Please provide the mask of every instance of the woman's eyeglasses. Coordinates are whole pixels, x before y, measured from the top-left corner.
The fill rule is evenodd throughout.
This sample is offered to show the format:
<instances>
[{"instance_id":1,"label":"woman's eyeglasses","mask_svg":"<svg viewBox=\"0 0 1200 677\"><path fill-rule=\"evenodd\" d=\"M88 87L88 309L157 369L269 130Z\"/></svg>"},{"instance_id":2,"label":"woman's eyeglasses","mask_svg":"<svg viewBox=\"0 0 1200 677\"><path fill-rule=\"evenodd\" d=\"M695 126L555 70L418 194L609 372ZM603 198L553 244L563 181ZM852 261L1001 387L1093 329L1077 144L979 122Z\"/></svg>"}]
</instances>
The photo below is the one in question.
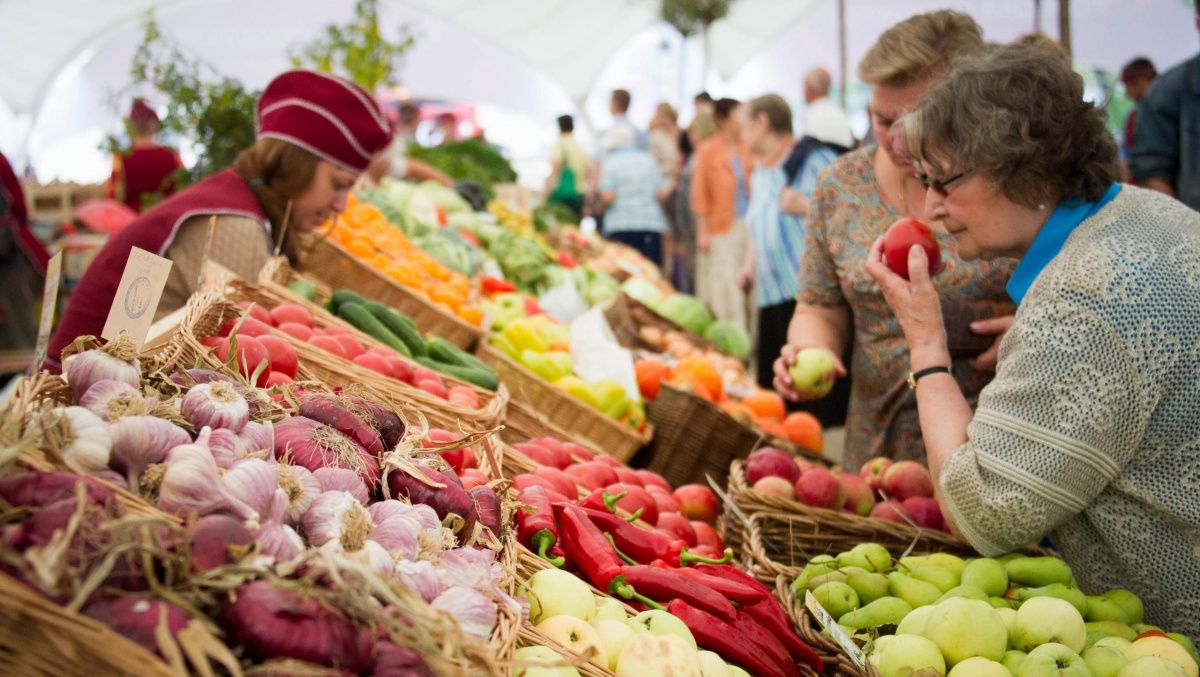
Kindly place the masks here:
<instances>
[{"instance_id":1,"label":"woman's eyeglasses","mask_svg":"<svg viewBox=\"0 0 1200 677\"><path fill-rule=\"evenodd\" d=\"M942 180L932 178L926 174L918 174L917 178L924 188L928 190L931 189L944 198L948 195L948 187L955 182L963 178L968 172L963 171L952 177Z\"/></svg>"}]
</instances>

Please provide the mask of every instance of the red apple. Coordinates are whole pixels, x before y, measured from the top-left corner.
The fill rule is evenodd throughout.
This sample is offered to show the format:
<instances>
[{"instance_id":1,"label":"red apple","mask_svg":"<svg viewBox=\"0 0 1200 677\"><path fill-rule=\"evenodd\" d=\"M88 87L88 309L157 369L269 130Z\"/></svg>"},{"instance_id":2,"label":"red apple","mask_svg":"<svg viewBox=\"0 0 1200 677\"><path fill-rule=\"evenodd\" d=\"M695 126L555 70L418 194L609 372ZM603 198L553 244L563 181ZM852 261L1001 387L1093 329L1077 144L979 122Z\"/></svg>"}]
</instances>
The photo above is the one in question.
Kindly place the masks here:
<instances>
[{"instance_id":1,"label":"red apple","mask_svg":"<svg viewBox=\"0 0 1200 677\"><path fill-rule=\"evenodd\" d=\"M424 448L429 448L444 444L458 441L462 437L445 429L429 429L428 437L423 441ZM452 449L444 449L437 452L452 468L456 473L461 475L463 469L464 453L462 447Z\"/></svg>"},{"instance_id":2,"label":"red apple","mask_svg":"<svg viewBox=\"0 0 1200 677\"><path fill-rule=\"evenodd\" d=\"M655 499L660 515L666 512L677 513L681 513L680 507L671 494L656 485L645 489Z\"/></svg>"},{"instance_id":3,"label":"red apple","mask_svg":"<svg viewBox=\"0 0 1200 677\"><path fill-rule=\"evenodd\" d=\"M943 269L937 240L929 226L920 221L910 218L901 218L891 225L884 234L883 243L884 255L888 265L896 274L907 280L909 276L908 268L909 252L913 245L920 245L925 251L928 261L929 275L935 275Z\"/></svg>"},{"instance_id":4,"label":"red apple","mask_svg":"<svg viewBox=\"0 0 1200 677\"><path fill-rule=\"evenodd\" d=\"M698 536L694 529L686 518L678 513L669 512L659 514L656 524L657 528L670 534L674 537L686 541L689 547L694 547L698 545Z\"/></svg>"},{"instance_id":5,"label":"red apple","mask_svg":"<svg viewBox=\"0 0 1200 677\"><path fill-rule=\"evenodd\" d=\"M562 470L552 467L544 466L535 470L533 474L543 478L555 485L557 491L568 497L577 497L578 491L574 480Z\"/></svg>"},{"instance_id":6,"label":"red apple","mask_svg":"<svg viewBox=\"0 0 1200 677\"><path fill-rule=\"evenodd\" d=\"M839 478L845 490L846 500L843 509L849 512L863 516L868 516L874 507L876 502L872 492L866 481L859 476L848 473L840 473Z\"/></svg>"},{"instance_id":7,"label":"red apple","mask_svg":"<svg viewBox=\"0 0 1200 677\"><path fill-rule=\"evenodd\" d=\"M614 468L618 468L625 467L621 461L610 454L602 453L595 456L594 460L604 463Z\"/></svg>"},{"instance_id":8,"label":"red apple","mask_svg":"<svg viewBox=\"0 0 1200 677\"><path fill-rule=\"evenodd\" d=\"M933 497L934 490L928 470L922 465L915 461L899 461L888 468L883 477L881 489L889 498L901 501L914 496Z\"/></svg>"},{"instance_id":9,"label":"red apple","mask_svg":"<svg viewBox=\"0 0 1200 677\"><path fill-rule=\"evenodd\" d=\"M463 470L460 478L462 482L464 489L469 490L477 486L486 485L489 480L486 474L479 470L474 468L468 468Z\"/></svg>"},{"instance_id":10,"label":"red apple","mask_svg":"<svg viewBox=\"0 0 1200 677\"><path fill-rule=\"evenodd\" d=\"M752 485L756 484L763 477L772 476L779 477L793 484L800 476L800 471L790 454L773 447L763 447L750 454L746 463L746 481Z\"/></svg>"},{"instance_id":11,"label":"red apple","mask_svg":"<svg viewBox=\"0 0 1200 677\"><path fill-rule=\"evenodd\" d=\"M867 483L872 492L878 492L882 485L882 480L883 476L887 470L893 463L891 459L883 457L877 457L866 461L860 469L859 474Z\"/></svg>"},{"instance_id":12,"label":"red apple","mask_svg":"<svg viewBox=\"0 0 1200 677\"><path fill-rule=\"evenodd\" d=\"M244 318L238 317L232 318L224 323L219 332L221 336L228 336L236 325L238 328L238 335L245 336L258 337L271 334L271 325L263 322L252 315Z\"/></svg>"},{"instance_id":13,"label":"red apple","mask_svg":"<svg viewBox=\"0 0 1200 677\"><path fill-rule=\"evenodd\" d=\"M623 465L621 466L614 467L614 471L618 477L620 482L640 487L644 487L642 480L637 474L637 473L628 467Z\"/></svg>"},{"instance_id":14,"label":"red apple","mask_svg":"<svg viewBox=\"0 0 1200 677\"><path fill-rule=\"evenodd\" d=\"M463 450L463 469L473 469L478 468L478 460L474 450L470 447L465 447Z\"/></svg>"},{"instance_id":15,"label":"red apple","mask_svg":"<svg viewBox=\"0 0 1200 677\"><path fill-rule=\"evenodd\" d=\"M236 304L243 311L249 310L250 317L268 325L272 324L269 312L260 304L248 301L241 301Z\"/></svg>"},{"instance_id":16,"label":"red apple","mask_svg":"<svg viewBox=\"0 0 1200 677\"><path fill-rule=\"evenodd\" d=\"M280 331L306 342L312 339L315 335L312 329L304 325L296 323L283 323L277 327Z\"/></svg>"},{"instance_id":17,"label":"red apple","mask_svg":"<svg viewBox=\"0 0 1200 677\"><path fill-rule=\"evenodd\" d=\"M870 513L870 517L903 524L909 523L901 515L902 506L898 501L892 500L888 500L877 503Z\"/></svg>"},{"instance_id":18,"label":"red apple","mask_svg":"<svg viewBox=\"0 0 1200 677\"><path fill-rule=\"evenodd\" d=\"M795 489L792 483L785 479L778 476L770 475L761 478L753 484L752 491L760 493L778 496L789 499L795 499Z\"/></svg>"},{"instance_id":19,"label":"red apple","mask_svg":"<svg viewBox=\"0 0 1200 677\"><path fill-rule=\"evenodd\" d=\"M563 450L563 442L553 437L547 436L541 436L543 437L534 438L528 441L538 444L557 453Z\"/></svg>"},{"instance_id":20,"label":"red apple","mask_svg":"<svg viewBox=\"0 0 1200 677\"><path fill-rule=\"evenodd\" d=\"M571 442L565 442L561 444L562 450L566 452L575 462L584 462L592 460L596 457L596 454L581 445Z\"/></svg>"},{"instance_id":21,"label":"red apple","mask_svg":"<svg viewBox=\"0 0 1200 677\"><path fill-rule=\"evenodd\" d=\"M341 344L344 354L351 359L365 352L362 343L352 336L348 334L332 334L327 332L326 335L331 336Z\"/></svg>"},{"instance_id":22,"label":"red apple","mask_svg":"<svg viewBox=\"0 0 1200 677\"><path fill-rule=\"evenodd\" d=\"M680 487L673 492L673 497L680 507L683 514L691 520L698 520L711 523L717 518L719 510L718 502L714 493L709 487L699 484L688 484Z\"/></svg>"},{"instance_id":23,"label":"red apple","mask_svg":"<svg viewBox=\"0 0 1200 677\"><path fill-rule=\"evenodd\" d=\"M293 378L286 374L274 371L271 371L268 375L263 388L271 388L276 386L288 384L293 382Z\"/></svg>"},{"instance_id":24,"label":"red apple","mask_svg":"<svg viewBox=\"0 0 1200 677\"><path fill-rule=\"evenodd\" d=\"M657 503L654 498L647 490L640 486L622 482L606 486L605 492L612 495L627 494L615 504L630 514L635 514L639 509L643 511L640 518L650 524L656 524L659 512Z\"/></svg>"},{"instance_id":25,"label":"red apple","mask_svg":"<svg viewBox=\"0 0 1200 677\"><path fill-rule=\"evenodd\" d=\"M812 468L799 478L795 485L796 498L803 503L815 507L837 510L841 508L846 499L846 489L832 472L824 468Z\"/></svg>"},{"instance_id":26,"label":"red apple","mask_svg":"<svg viewBox=\"0 0 1200 677\"><path fill-rule=\"evenodd\" d=\"M932 498L915 496L905 499L901 504L901 508L914 522L923 527L931 529L941 530L944 525L943 517L937 502Z\"/></svg>"},{"instance_id":27,"label":"red apple","mask_svg":"<svg viewBox=\"0 0 1200 677\"><path fill-rule=\"evenodd\" d=\"M635 473L641 481L642 486L648 488L652 486L657 486L669 493L672 491L672 487L660 474L647 470L636 470Z\"/></svg>"},{"instance_id":28,"label":"red apple","mask_svg":"<svg viewBox=\"0 0 1200 677\"><path fill-rule=\"evenodd\" d=\"M575 483L590 491L613 484L619 481L612 467L597 461L588 462L575 464L567 467L564 472L574 479Z\"/></svg>"},{"instance_id":29,"label":"red apple","mask_svg":"<svg viewBox=\"0 0 1200 677\"><path fill-rule=\"evenodd\" d=\"M696 520L691 520L690 524L695 532L699 546L708 548L719 555L725 550L725 545L719 533L708 523Z\"/></svg>"},{"instance_id":30,"label":"red apple","mask_svg":"<svg viewBox=\"0 0 1200 677\"><path fill-rule=\"evenodd\" d=\"M801 476L807 470L817 466L810 462L799 456L795 456L793 460L798 469Z\"/></svg>"},{"instance_id":31,"label":"red apple","mask_svg":"<svg viewBox=\"0 0 1200 677\"><path fill-rule=\"evenodd\" d=\"M345 354L343 345L333 337L325 335L313 335L308 341L309 344L331 354L348 359L348 356Z\"/></svg>"},{"instance_id":32,"label":"red apple","mask_svg":"<svg viewBox=\"0 0 1200 677\"><path fill-rule=\"evenodd\" d=\"M304 325L310 327L314 327L314 320L311 314L308 310L297 304L289 303L284 303L276 306L269 311L270 321L277 326L285 323L292 322Z\"/></svg>"},{"instance_id":33,"label":"red apple","mask_svg":"<svg viewBox=\"0 0 1200 677\"><path fill-rule=\"evenodd\" d=\"M258 341L268 350L271 370L284 374L291 378L295 378L298 366L298 358L294 348L286 340L269 333L257 337Z\"/></svg>"}]
</instances>

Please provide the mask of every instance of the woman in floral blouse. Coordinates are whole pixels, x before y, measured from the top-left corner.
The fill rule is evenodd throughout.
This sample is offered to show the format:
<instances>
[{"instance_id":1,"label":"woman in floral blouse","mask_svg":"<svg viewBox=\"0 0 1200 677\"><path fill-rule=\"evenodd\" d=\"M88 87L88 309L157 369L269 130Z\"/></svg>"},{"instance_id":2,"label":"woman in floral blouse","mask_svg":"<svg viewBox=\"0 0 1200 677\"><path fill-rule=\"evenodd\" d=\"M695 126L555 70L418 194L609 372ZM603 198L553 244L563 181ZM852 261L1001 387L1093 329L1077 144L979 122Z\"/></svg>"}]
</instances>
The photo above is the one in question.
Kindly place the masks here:
<instances>
[{"instance_id":1,"label":"woman in floral blouse","mask_svg":"<svg viewBox=\"0 0 1200 677\"><path fill-rule=\"evenodd\" d=\"M865 273L870 245L896 220L905 216L922 217L926 191L898 139L891 134L893 123L916 105L923 94L945 76L955 59L981 51L984 46L978 25L965 14L944 10L911 17L886 31L859 64L860 78L873 86L870 110L875 136L881 142L841 157L822 175L813 194L800 279L797 310L790 325L788 343L775 363L775 387L793 402L801 399L787 372L799 350L810 347L829 351L839 375L846 373L838 358L853 335L852 370L854 376L846 425L844 464L853 470L875 456L925 460L915 400L906 383L909 367L903 333L875 282ZM1011 323L1013 306L1004 289L1012 269L1012 261L966 262L956 256L951 235L938 233L946 268L934 281L942 301L956 379L971 402L992 376L999 336Z\"/></svg>"}]
</instances>

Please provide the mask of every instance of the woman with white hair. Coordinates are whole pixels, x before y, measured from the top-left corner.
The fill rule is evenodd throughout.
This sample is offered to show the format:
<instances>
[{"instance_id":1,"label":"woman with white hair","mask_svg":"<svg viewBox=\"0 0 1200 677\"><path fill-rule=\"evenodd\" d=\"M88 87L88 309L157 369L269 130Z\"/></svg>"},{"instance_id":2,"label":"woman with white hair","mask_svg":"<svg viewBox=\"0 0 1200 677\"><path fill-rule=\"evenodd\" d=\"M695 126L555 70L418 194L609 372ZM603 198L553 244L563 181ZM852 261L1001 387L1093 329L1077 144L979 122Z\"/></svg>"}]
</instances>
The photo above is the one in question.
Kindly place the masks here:
<instances>
[{"instance_id":1,"label":"woman with white hair","mask_svg":"<svg viewBox=\"0 0 1200 677\"><path fill-rule=\"evenodd\" d=\"M647 258L661 266L663 262L662 249L662 235L668 228L659 202L670 190L650 153L637 147L631 128L618 126L609 130L604 137L606 154L601 166L599 182L600 202L605 211L603 234L608 238L635 248Z\"/></svg>"}]
</instances>

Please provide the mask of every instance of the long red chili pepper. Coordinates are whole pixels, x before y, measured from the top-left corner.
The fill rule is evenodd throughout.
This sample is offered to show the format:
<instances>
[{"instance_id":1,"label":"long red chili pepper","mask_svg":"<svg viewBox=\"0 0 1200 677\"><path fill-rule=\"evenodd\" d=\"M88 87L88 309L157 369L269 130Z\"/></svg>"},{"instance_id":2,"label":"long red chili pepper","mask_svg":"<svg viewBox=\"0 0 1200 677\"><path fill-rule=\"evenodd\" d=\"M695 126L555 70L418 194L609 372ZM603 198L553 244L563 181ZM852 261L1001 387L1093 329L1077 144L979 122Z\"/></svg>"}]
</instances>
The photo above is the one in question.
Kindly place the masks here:
<instances>
[{"instance_id":1,"label":"long red chili pepper","mask_svg":"<svg viewBox=\"0 0 1200 677\"><path fill-rule=\"evenodd\" d=\"M518 538L521 543L555 566L561 569L564 564L563 558L548 554L548 550L556 544L558 537L558 531L550 498L546 490L539 486L529 486L520 494L520 500L525 504L518 512Z\"/></svg>"},{"instance_id":2,"label":"long red chili pepper","mask_svg":"<svg viewBox=\"0 0 1200 677\"><path fill-rule=\"evenodd\" d=\"M642 528L627 522L619 516L600 510L583 508L588 519L603 532L611 535L617 550L640 564L649 564L656 560L661 560L673 566L683 566L689 563L727 563L732 557L732 550L727 549L723 558L719 560L695 555L689 552L685 541L667 536L661 532Z\"/></svg>"},{"instance_id":3,"label":"long red chili pepper","mask_svg":"<svg viewBox=\"0 0 1200 677\"><path fill-rule=\"evenodd\" d=\"M656 560L651 565L674 571L740 605L755 604L764 598L763 594L757 589L739 582L708 575L693 567L672 567L661 560Z\"/></svg>"},{"instance_id":4,"label":"long red chili pepper","mask_svg":"<svg viewBox=\"0 0 1200 677\"><path fill-rule=\"evenodd\" d=\"M820 665L820 659L811 648L797 636L790 620L767 588L763 584L747 574L729 565L713 565L701 564L696 567L697 571L711 576L741 583L759 590L763 595L760 602L742 605L740 613L754 620L773 636L779 639L790 654L797 660L810 665Z\"/></svg>"},{"instance_id":5,"label":"long red chili pepper","mask_svg":"<svg viewBox=\"0 0 1200 677\"><path fill-rule=\"evenodd\" d=\"M588 519L582 508L568 503L555 503L553 507L558 520L561 545L568 560L598 589L627 599L640 601L654 608L664 608L652 600L640 594L625 581L622 569L622 563L603 533Z\"/></svg>"},{"instance_id":6,"label":"long red chili pepper","mask_svg":"<svg viewBox=\"0 0 1200 677\"><path fill-rule=\"evenodd\" d=\"M800 674L782 647L778 647L778 654L773 654L747 637L742 637L735 625L728 623L677 598L668 605L667 610L686 624L700 647L720 654L723 658L739 665L751 674L762 677L795 677Z\"/></svg>"},{"instance_id":7,"label":"long red chili pepper","mask_svg":"<svg viewBox=\"0 0 1200 677\"><path fill-rule=\"evenodd\" d=\"M616 509L616 503L627 495L627 492L616 494L607 493L605 489L596 489L589 496L579 503L580 506L586 508L603 512L615 513ZM632 522L641 516L643 509L639 508L631 517L626 519L626 521Z\"/></svg>"},{"instance_id":8,"label":"long red chili pepper","mask_svg":"<svg viewBox=\"0 0 1200 677\"><path fill-rule=\"evenodd\" d=\"M770 655L779 656L793 669L795 668L795 659L789 653L782 641L748 615L743 610L739 610L736 619L732 624L738 633L755 644L764 651L770 652ZM809 649L808 654L809 658L803 661L818 672L824 667L821 659Z\"/></svg>"},{"instance_id":9,"label":"long red chili pepper","mask_svg":"<svg viewBox=\"0 0 1200 677\"><path fill-rule=\"evenodd\" d=\"M626 581L630 585L639 593L664 603L677 599L685 601L697 608L718 617L727 622L732 622L736 614L736 610L728 599L715 591L679 573L677 569L664 568L642 565L623 567L622 571Z\"/></svg>"}]
</instances>

